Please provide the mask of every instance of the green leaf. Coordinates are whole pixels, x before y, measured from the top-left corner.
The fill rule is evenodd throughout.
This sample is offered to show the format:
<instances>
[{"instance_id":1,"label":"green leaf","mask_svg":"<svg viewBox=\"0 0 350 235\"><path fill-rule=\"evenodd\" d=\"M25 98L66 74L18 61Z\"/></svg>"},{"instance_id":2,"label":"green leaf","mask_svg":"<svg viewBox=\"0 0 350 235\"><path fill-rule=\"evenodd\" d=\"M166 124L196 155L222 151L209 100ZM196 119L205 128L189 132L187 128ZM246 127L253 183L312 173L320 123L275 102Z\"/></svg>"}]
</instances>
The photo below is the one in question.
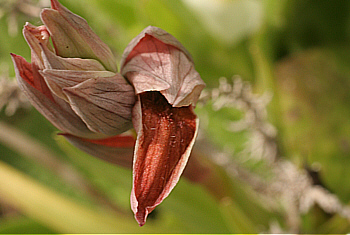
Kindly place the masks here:
<instances>
[{"instance_id":1,"label":"green leaf","mask_svg":"<svg viewBox=\"0 0 350 235\"><path fill-rule=\"evenodd\" d=\"M188 233L231 233L221 213L218 202L201 186L187 181L182 178L171 194L164 201L159 207L161 214L162 210L167 213L168 216L172 216L175 221L174 225L184 227L187 234Z\"/></svg>"},{"instance_id":2,"label":"green leaf","mask_svg":"<svg viewBox=\"0 0 350 235\"><path fill-rule=\"evenodd\" d=\"M66 152L68 159L87 179L107 196L110 200L114 202L118 205L125 210L130 211L130 196L132 179L131 170L114 165L99 159L88 154L83 152L72 145L62 136L57 135L55 138L59 146Z\"/></svg>"},{"instance_id":3,"label":"green leaf","mask_svg":"<svg viewBox=\"0 0 350 235\"><path fill-rule=\"evenodd\" d=\"M1 198L11 205L18 209L24 214L34 219L49 228L60 233L123 233L154 232L156 231L146 227L141 230L134 221L133 217L114 213L109 210L100 208L95 210L83 206L78 202L45 187L26 175L16 170L7 164L0 162L0 192Z\"/></svg>"},{"instance_id":4,"label":"green leaf","mask_svg":"<svg viewBox=\"0 0 350 235\"><path fill-rule=\"evenodd\" d=\"M231 229L231 232L236 233L252 234L257 232L257 230L255 226L247 216L233 200L229 198L224 198L221 203L220 208L221 209L223 214L227 216L223 217L226 218L226 222Z\"/></svg>"},{"instance_id":5,"label":"green leaf","mask_svg":"<svg viewBox=\"0 0 350 235\"><path fill-rule=\"evenodd\" d=\"M50 234L55 233L55 231L50 229L27 217L21 216L18 216L14 217L4 218L0 220L0 233L3 234L25 234L29 233L38 234Z\"/></svg>"}]
</instances>

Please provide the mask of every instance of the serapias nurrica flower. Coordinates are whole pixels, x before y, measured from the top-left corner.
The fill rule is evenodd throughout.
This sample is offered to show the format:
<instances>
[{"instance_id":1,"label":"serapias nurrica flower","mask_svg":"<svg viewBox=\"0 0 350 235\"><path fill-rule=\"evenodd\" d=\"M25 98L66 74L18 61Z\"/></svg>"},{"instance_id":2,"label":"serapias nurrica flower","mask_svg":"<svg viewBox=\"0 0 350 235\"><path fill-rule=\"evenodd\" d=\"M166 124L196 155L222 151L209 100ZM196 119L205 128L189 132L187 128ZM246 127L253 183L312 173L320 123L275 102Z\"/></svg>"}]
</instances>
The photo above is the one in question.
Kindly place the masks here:
<instances>
[{"instance_id":1,"label":"serapias nurrica flower","mask_svg":"<svg viewBox=\"0 0 350 235\"><path fill-rule=\"evenodd\" d=\"M132 161L132 148L135 144L133 163L133 186L131 194L131 206L136 219L141 226L145 223L148 214L167 197L178 181L186 165L198 131L198 119L193 110L200 94L205 85L195 69L191 56L178 40L163 30L150 26L133 39L125 50L122 59L121 75L118 71L112 52L91 29L84 19L72 13L56 0L51 0L52 9L44 9L40 15L44 25L36 27L27 23L24 27L23 34L31 49L31 64L18 55L11 54L15 67L16 75L19 85L35 108L63 133L61 134L77 147L97 157L119 165L130 166ZM134 126L137 133L136 145L133 136L124 133Z\"/></svg>"},{"instance_id":2,"label":"serapias nurrica flower","mask_svg":"<svg viewBox=\"0 0 350 235\"><path fill-rule=\"evenodd\" d=\"M51 0L52 9L43 9L41 15L44 25L36 27L28 23L24 26L23 34L31 50L31 63L26 62L21 56L11 54L14 63L18 84L36 109L41 113L55 126L62 131L62 135L75 145L93 155L115 163L119 163L118 154L132 156L131 137L126 135L118 136L132 127L132 111L135 101L134 89L117 70L116 61L109 47L100 40L87 24L83 18L72 13L61 5L57 0ZM99 140L99 148L90 140ZM120 163L125 165L125 157L121 157ZM118 141L124 143L128 142L123 149ZM49 44L51 38L53 47Z\"/></svg>"},{"instance_id":3,"label":"serapias nurrica flower","mask_svg":"<svg viewBox=\"0 0 350 235\"><path fill-rule=\"evenodd\" d=\"M167 197L178 181L186 165L197 134L198 126L198 119L193 110L201 92L205 85L195 68L191 56L178 40L163 30L155 27L149 26L130 42L124 52L121 65L121 72L131 83L134 87L138 98L133 111L133 122L137 135L133 164L133 186L131 196L131 205L136 219L142 227L145 222L148 214Z\"/></svg>"}]
</instances>

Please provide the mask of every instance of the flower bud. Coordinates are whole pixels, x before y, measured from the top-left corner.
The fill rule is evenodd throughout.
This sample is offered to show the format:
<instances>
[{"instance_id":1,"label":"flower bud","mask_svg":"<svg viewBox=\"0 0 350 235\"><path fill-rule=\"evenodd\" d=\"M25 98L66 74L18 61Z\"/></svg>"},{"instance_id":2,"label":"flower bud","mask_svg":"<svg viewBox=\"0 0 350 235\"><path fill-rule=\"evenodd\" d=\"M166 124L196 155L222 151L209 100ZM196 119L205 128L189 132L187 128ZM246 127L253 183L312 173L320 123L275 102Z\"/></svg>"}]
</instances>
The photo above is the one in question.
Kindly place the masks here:
<instances>
[{"instance_id":1,"label":"flower bud","mask_svg":"<svg viewBox=\"0 0 350 235\"><path fill-rule=\"evenodd\" d=\"M105 138L123 133L132 127L131 116L135 98L133 87L118 73L114 58L111 51L90 28L85 20L69 11L56 0L51 0L52 9L44 9L41 14L44 25L36 27L28 23L24 26L23 34L31 50L31 63L26 62L22 57L12 54L12 58L15 66L18 83L33 105L40 112L54 125L64 133L81 138L96 139ZM50 39L52 40L53 47L51 46Z\"/></svg>"},{"instance_id":2,"label":"flower bud","mask_svg":"<svg viewBox=\"0 0 350 235\"><path fill-rule=\"evenodd\" d=\"M117 68L115 59L110 49L92 30L87 23L85 19L71 12L60 4L57 0L51 0L52 9L44 9L41 13L41 18L51 35L56 54L63 57L74 58L84 58L95 59L100 62L108 71L117 72Z\"/></svg>"}]
</instances>

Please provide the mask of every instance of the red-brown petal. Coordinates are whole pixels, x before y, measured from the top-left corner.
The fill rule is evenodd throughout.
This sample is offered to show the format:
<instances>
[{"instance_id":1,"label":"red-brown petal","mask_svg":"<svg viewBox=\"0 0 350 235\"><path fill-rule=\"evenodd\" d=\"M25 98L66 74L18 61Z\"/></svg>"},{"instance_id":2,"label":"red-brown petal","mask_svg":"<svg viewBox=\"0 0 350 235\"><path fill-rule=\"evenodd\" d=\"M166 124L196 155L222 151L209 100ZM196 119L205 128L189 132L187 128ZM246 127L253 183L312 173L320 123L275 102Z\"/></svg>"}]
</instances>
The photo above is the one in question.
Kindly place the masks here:
<instances>
[{"instance_id":1,"label":"red-brown petal","mask_svg":"<svg viewBox=\"0 0 350 235\"><path fill-rule=\"evenodd\" d=\"M166 44L176 48L183 52L189 59L192 63L193 62L192 57L185 47L173 36L162 29L152 26L148 26L138 35L133 39L132 40L125 49L122 57L121 64L122 66L128 62L134 55L138 53L138 52L134 50L136 45L140 43L141 39L142 41L146 35L149 35Z\"/></svg>"},{"instance_id":2,"label":"red-brown petal","mask_svg":"<svg viewBox=\"0 0 350 235\"><path fill-rule=\"evenodd\" d=\"M73 13L63 6L56 0L51 0L52 9L44 9L41 13L41 18L51 35L52 42L54 46L56 54L63 57L72 58L86 58L95 59L101 62L108 71L116 72L117 70L115 59L111 50L93 31L89 26L85 19Z\"/></svg>"},{"instance_id":3,"label":"red-brown petal","mask_svg":"<svg viewBox=\"0 0 350 235\"><path fill-rule=\"evenodd\" d=\"M42 47L44 47L48 50L52 50L52 49L49 43L50 34L47 30L46 26L43 25L38 27L31 25L30 23L26 23L26 24L23 29L23 35L31 50L32 63L35 62L41 70L42 68L43 70L44 66L43 61L41 53L42 51Z\"/></svg>"},{"instance_id":4,"label":"red-brown petal","mask_svg":"<svg viewBox=\"0 0 350 235\"><path fill-rule=\"evenodd\" d=\"M135 101L135 97L133 88L119 73L112 75L114 76L92 78L73 87L63 89L64 94L68 97L69 102L72 108L75 112L86 124L92 131L110 136L118 135L132 128L132 111ZM104 72L90 72L99 74Z\"/></svg>"},{"instance_id":5,"label":"red-brown petal","mask_svg":"<svg viewBox=\"0 0 350 235\"><path fill-rule=\"evenodd\" d=\"M136 219L141 226L145 223L147 215L168 196L171 191L178 181L188 159L196 136L198 125L196 116L192 110L192 106L179 107L172 107L160 92L145 92L140 95L142 122L138 134L134 158L133 179L133 187L131 197L131 203Z\"/></svg>"},{"instance_id":6,"label":"red-brown petal","mask_svg":"<svg viewBox=\"0 0 350 235\"><path fill-rule=\"evenodd\" d=\"M75 146L83 151L88 153L96 157L111 163L124 167L131 168L132 164L133 149L135 142L135 137L128 135L119 135L103 139L91 139L83 138L65 133L63 134L59 134L64 136L67 140Z\"/></svg>"},{"instance_id":7,"label":"red-brown petal","mask_svg":"<svg viewBox=\"0 0 350 235\"><path fill-rule=\"evenodd\" d=\"M121 74L125 76L130 82L134 86L136 94L148 91L160 91L170 104L175 107L179 107L191 105L195 105L201 92L205 85L197 71L194 69L194 65L189 54L174 37L159 28L153 27L148 27L133 40L128 46L124 52L122 60L121 70Z\"/></svg>"},{"instance_id":8,"label":"red-brown petal","mask_svg":"<svg viewBox=\"0 0 350 235\"><path fill-rule=\"evenodd\" d=\"M40 75L38 66L37 65L33 63L29 63L22 57L11 53L11 56L15 67L16 73L18 73L17 77L22 79L34 88L41 92L42 93L48 98L53 101L52 93L51 92L47 86L43 77Z\"/></svg>"},{"instance_id":9,"label":"red-brown petal","mask_svg":"<svg viewBox=\"0 0 350 235\"><path fill-rule=\"evenodd\" d=\"M72 58L65 58L58 56L54 53L48 49L48 47L42 44L38 44L41 48L41 52L44 65L46 69L70 70L85 71L105 71L105 69L101 63L96 60L92 59Z\"/></svg>"},{"instance_id":10,"label":"red-brown petal","mask_svg":"<svg viewBox=\"0 0 350 235\"><path fill-rule=\"evenodd\" d=\"M44 78L52 92L58 97L67 101L68 101L67 96L63 93L63 89L73 87L86 81L90 79L95 79L101 77L112 77L116 74L108 71L88 71L68 70L46 69L39 72ZM122 81L126 80L123 77Z\"/></svg>"},{"instance_id":11,"label":"red-brown petal","mask_svg":"<svg viewBox=\"0 0 350 235\"><path fill-rule=\"evenodd\" d=\"M69 104L62 100L53 96L50 91L41 75L39 74L36 66L27 62L20 56L13 54L11 54L15 69L17 81L21 89L35 108L55 126L62 131L76 135L87 137L90 137L98 135L91 132L80 118L74 113Z\"/></svg>"}]
</instances>

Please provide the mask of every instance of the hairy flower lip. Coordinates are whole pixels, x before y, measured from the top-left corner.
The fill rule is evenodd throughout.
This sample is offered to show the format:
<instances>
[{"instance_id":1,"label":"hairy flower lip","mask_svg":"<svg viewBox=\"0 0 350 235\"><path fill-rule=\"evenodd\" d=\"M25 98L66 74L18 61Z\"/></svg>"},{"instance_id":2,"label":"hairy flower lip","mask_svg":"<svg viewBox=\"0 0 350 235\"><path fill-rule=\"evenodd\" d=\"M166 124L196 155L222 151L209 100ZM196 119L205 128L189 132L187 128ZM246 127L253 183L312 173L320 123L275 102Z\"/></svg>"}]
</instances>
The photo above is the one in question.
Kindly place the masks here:
<instances>
[{"instance_id":1,"label":"hairy flower lip","mask_svg":"<svg viewBox=\"0 0 350 235\"><path fill-rule=\"evenodd\" d=\"M172 107L161 93L156 91L142 93L137 104L135 109L141 112L138 126L140 126L136 143L134 156L133 181L133 186L131 196L131 207L140 226L144 226L148 214L168 196L177 183L186 165L198 131L198 117L194 114L192 106L176 107Z\"/></svg>"}]
</instances>

